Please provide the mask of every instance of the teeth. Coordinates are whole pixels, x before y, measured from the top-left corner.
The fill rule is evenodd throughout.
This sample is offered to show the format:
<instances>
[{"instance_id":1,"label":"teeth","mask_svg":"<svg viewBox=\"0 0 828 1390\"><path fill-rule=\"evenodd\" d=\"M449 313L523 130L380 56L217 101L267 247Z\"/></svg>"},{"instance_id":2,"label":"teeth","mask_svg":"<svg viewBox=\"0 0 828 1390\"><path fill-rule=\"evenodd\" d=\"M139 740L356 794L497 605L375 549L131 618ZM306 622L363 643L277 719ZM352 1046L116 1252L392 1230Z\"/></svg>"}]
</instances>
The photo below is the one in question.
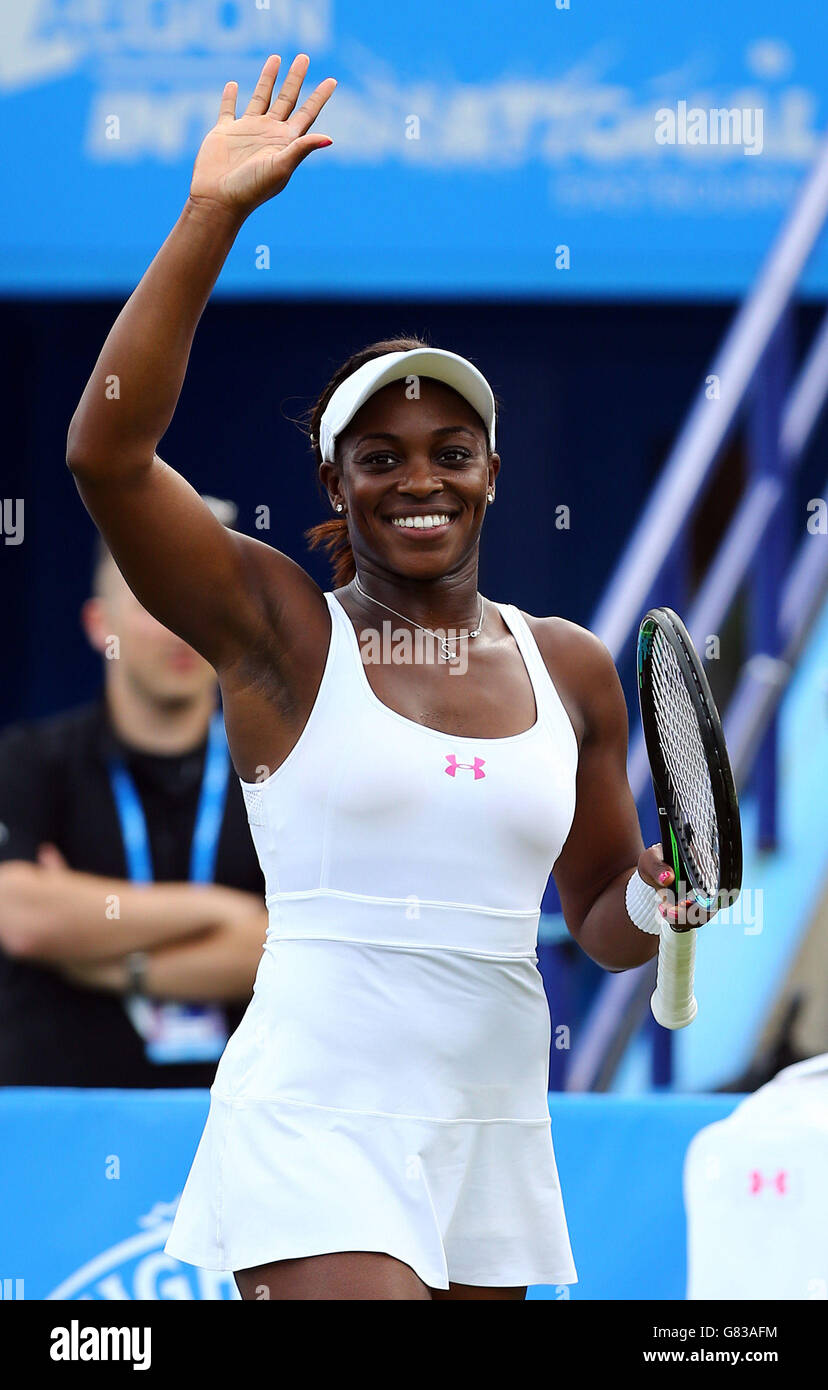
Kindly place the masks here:
<instances>
[{"instance_id":1,"label":"teeth","mask_svg":"<svg viewBox=\"0 0 828 1390\"><path fill-rule=\"evenodd\" d=\"M450 517L446 514L434 514L425 516L421 515L392 518L392 525L409 529L428 529L450 522Z\"/></svg>"}]
</instances>

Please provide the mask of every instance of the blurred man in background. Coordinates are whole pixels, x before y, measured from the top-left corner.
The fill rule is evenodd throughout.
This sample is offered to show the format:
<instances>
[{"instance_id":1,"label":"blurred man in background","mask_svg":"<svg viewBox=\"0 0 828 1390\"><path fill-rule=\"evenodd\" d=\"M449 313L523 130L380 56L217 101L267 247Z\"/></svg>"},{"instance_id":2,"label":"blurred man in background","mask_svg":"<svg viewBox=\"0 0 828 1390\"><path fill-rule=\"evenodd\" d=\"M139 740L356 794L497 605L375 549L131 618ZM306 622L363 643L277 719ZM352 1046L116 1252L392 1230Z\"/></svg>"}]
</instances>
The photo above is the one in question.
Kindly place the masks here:
<instances>
[{"instance_id":1,"label":"blurred man in background","mask_svg":"<svg viewBox=\"0 0 828 1390\"><path fill-rule=\"evenodd\" d=\"M104 689L99 701L58 716L9 727L0 738L0 1085L114 1087L209 1086L226 1041L250 998L266 929L263 882L250 835L241 790L229 761L214 671L200 656L150 616L131 593L103 543L99 543L91 597L82 608L82 625L91 644L104 658ZM230 525L236 512L230 504L207 500L223 522Z\"/></svg>"}]
</instances>

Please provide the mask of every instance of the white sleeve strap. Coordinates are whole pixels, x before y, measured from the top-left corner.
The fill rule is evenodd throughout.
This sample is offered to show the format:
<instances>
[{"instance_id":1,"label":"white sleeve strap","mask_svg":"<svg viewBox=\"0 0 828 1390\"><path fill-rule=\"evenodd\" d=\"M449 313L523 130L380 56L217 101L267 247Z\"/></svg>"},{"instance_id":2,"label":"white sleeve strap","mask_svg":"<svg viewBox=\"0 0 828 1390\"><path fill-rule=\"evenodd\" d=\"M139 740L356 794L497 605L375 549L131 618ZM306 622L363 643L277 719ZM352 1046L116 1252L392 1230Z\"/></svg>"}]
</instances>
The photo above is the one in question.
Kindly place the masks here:
<instances>
[{"instance_id":1,"label":"white sleeve strap","mask_svg":"<svg viewBox=\"0 0 828 1390\"><path fill-rule=\"evenodd\" d=\"M666 921L657 910L661 899L655 888L645 883L636 870L627 883L625 895L626 910L632 922L641 930L659 936Z\"/></svg>"}]
</instances>

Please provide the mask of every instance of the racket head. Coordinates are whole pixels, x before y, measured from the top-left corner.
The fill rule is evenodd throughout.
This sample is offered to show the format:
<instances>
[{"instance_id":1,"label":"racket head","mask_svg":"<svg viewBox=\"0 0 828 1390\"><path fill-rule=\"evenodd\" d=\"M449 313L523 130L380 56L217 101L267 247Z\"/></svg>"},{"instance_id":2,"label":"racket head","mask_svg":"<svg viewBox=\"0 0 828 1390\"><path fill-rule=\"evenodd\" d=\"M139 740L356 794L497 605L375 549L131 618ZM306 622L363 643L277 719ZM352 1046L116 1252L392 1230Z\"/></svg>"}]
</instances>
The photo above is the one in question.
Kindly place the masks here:
<instances>
[{"instance_id":1,"label":"racket head","mask_svg":"<svg viewBox=\"0 0 828 1390\"><path fill-rule=\"evenodd\" d=\"M684 883L698 904L709 909L734 902L740 890L742 877L742 842L738 800L721 722L703 666L685 625L673 610L664 606L650 609L640 624L637 654L638 689L641 718L659 817L664 857L674 870L676 887Z\"/></svg>"}]
</instances>

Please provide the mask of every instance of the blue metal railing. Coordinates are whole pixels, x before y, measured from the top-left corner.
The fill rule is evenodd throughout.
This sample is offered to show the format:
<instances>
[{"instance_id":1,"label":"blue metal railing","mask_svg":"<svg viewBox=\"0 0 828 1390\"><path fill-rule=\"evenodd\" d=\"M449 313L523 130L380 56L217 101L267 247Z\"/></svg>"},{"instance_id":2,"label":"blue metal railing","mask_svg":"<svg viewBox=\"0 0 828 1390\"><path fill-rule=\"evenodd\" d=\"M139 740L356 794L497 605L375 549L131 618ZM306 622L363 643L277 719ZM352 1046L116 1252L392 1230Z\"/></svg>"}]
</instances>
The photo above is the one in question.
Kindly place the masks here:
<instances>
[{"instance_id":1,"label":"blue metal railing","mask_svg":"<svg viewBox=\"0 0 828 1390\"><path fill-rule=\"evenodd\" d=\"M828 216L828 144L827 140L791 215L768 258L754 290L739 311L713 363L661 475L594 615L592 626L618 660L637 627L654 580L675 547L730 432L763 357Z\"/></svg>"},{"instance_id":2,"label":"blue metal railing","mask_svg":"<svg viewBox=\"0 0 828 1390\"><path fill-rule=\"evenodd\" d=\"M735 317L594 616L592 626L620 665L646 608L655 601L683 606L672 592L665 600L664 590L704 490L723 447L747 404L750 478L706 576L685 618L691 634L703 652L706 637L719 632L746 580L751 590L750 655L742 668L724 722L738 785L754 770L759 801L760 843L771 848L775 839L776 791L776 710L797 659L828 590L828 547L823 536L806 534L791 564L793 486L797 470L828 395L828 313L824 319L792 388L791 305L797 283L828 218L828 139L751 293ZM583 1090L606 1086L625 1044L645 1016L654 965L607 977L598 990L566 1070L566 1090ZM644 821L652 824L650 779L643 739L636 719L629 757L630 783ZM670 1076L670 1035L655 1031L654 1080L664 1083Z\"/></svg>"}]
</instances>

